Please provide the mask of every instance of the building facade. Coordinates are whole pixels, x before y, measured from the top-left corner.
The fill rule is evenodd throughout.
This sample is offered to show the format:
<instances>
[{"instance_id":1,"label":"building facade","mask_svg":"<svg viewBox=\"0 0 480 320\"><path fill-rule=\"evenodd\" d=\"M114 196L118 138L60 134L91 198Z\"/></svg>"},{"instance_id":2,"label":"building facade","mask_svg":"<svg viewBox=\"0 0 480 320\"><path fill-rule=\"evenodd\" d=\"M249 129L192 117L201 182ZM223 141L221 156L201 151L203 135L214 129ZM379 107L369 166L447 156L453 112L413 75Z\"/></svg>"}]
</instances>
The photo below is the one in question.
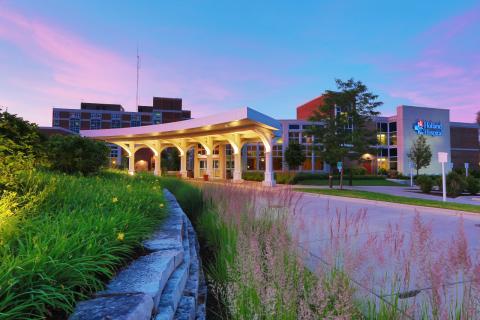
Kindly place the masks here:
<instances>
[{"instance_id":1,"label":"building facade","mask_svg":"<svg viewBox=\"0 0 480 320\"><path fill-rule=\"evenodd\" d=\"M370 174L388 170L395 170L406 175L410 174L411 166L408 154L415 140L421 135L425 136L432 152L432 160L429 166L421 170L421 174L440 174L441 166L437 159L438 152L447 152L449 164L448 169L465 167L465 163L468 163L469 169L479 170L480 154L479 126L475 123L450 122L450 110L444 109L402 105L397 107L395 115L387 117L383 116L375 117L369 125L376 129L377 143L373 148L375 154L363 154L361 164ZM297 116L303 120L283 120L284 128L288 133L283 132L284 142L288 142L288 138L292 136L308 149L309 144L306 138L297 139L295 132L296 128L295 124L311 118L316 110L323 104L323 98L319 97L302 105L297 108ZM329 167L324 164L322 171ZM289 127L294 124L294 131Z\"/></svg>"},{"instance_id":2,"label":"building facade","mask_svg":"<svg viewBox=\"0 0 480 320\"><path fill-rule=\"evenodd\" d=\"M466 162L470 169L479 169L480 156L479 127L476 123L450 122L450 110L402 105L396 108L396 115L375 117L368 125L376 132L377 144L372 147L372 153L361 154L361 160L357 165L365 168L367 172L373 174L390 170L395 170L407 176L411 169L408 152L419 135L425 136L432 152L432 160L429 166L421 170L421 174L439 174L442 168L437 160L437 152L448 152L450 165L448 169L465 167ZM83 131L148 126L190 119L190 111L182 110L182 99L162 98L154 97L152 106L138 106L138 112L126 112L121 105L82 103L80 109L53 108L53 125L76 132ZM278 120L279 129L272 143L270 153L273 171L328 172L330 168L323 160L318 151L323 146L313 137L309 136L308 132L311 126L321 126L322 122L311 122L311 118L325 100L320 96L302 105L297 108L297 119ZM199 176L208 171L216 178L233 178L234 166L233 148L228 143L221 147L217 146L212 150L213 161L211 171L208 167L207 150L199 143L188 152L186 168L189 176ZM264 142L245 141L242 145L240 153L241 159L242 171L264 171L266 164L266 152ZM135 150L135 162L134 166L136 171L153 171L155 167L155 157L150 147ZM285 152L290 142L299 143L303 148L306 158L305 162L297 168L288 168L285 159ZM113 164L122 162L122 148L112 145L111 157Z\"/></svg>"},{"instance_id":3,"label":"building facade","mask_svg":"<svg viewBox=\"0 0 480 320\"><path fill-rule=\"evenodd\" d=\"M52 117L52 128L62 128L78 134L82 130L91 130L134 127L174 122L191 119L191 111L187 110L183 110L182 99L178 98L154 97L152 106L137 106L137 112L125 111L121 104L87 103L82 101L80 109L54 107ZM149 171L154 167L151 163L153 158L153 154L149 149L144 149L138 152L138 170ZM116 166L122 164L122 149L115 145L110 145L111 151L110 156L112 165Z\"/></svg>"}]
</instances>

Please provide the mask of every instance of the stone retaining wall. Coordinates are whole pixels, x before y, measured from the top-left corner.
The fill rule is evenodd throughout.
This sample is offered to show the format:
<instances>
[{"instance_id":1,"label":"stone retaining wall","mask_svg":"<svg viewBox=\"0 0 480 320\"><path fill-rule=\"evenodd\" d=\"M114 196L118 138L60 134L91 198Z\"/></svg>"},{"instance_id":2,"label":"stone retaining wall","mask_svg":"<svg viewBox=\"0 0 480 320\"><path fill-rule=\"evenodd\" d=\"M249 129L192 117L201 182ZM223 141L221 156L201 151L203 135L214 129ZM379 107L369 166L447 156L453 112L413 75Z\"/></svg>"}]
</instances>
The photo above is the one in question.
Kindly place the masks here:
<instances>
[{"instance_id":1,"label":"stone retaining wall","mask_svg":"<svg viewBox=\"0 0 480 320\"><path fill-rule=\"evenodd\" d=\"M144 246L150 253L134 261L113 278L104 291L99 292L90 300L79 302L74 312L70 317L71 320L141 320L145 319L166 320L178 319L199 320L205 319L206 313L206 300L207 288L202 270L197 237L192 225L174 197L168 190L164 189L165 198L167 202L168 216L159 229L153 234L151 238L144 242Z\"/></svg>"}]
</instances>

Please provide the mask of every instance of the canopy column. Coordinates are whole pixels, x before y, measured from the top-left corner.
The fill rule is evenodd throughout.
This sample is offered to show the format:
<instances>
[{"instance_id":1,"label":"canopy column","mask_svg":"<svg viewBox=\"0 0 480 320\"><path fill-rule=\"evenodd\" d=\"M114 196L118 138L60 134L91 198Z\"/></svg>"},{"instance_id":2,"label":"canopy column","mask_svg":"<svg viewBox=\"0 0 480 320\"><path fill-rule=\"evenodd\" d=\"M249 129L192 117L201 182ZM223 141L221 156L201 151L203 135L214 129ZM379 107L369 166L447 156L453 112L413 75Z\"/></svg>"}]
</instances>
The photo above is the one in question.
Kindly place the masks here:
<instances>
[{"instance_id":1,"label":"canopy column","mask_svg":"<svg viewBox=\"0 0 480 320\"><path fill-rule=\"evenodd\" d=\"M241 149L234 153L234 166L233 179L232 181L237 183L242 182L243 182L242 175L242 164Z\"/></svg>"},{"instance_id":2,"label":"canopy column","mask_svg":"<svg viewBox=\"0 0 480 320\"><path fill-rule=\"evenodd\" d=\"M129 167L128 172L129 175L134 175L135 173L135 168L134 157L134 153L128 155L128 163Z\"/></svg>"},{"instance_id":3,"label":"canopy column","mask_svg":"<svg viewBox=\"0 0 480 320\"><path fill-rule=\"evenodd\" d=\"M183 179L187 178L187 152L185 149L185 152L181 152L180 159L180 174Z\"/></svg>"},{"instance_id":4,"label":"canopy column","mask_svg":"<svg viewBox=\"0 0 480 320\"><path fill-rule=\"evenodd\" d=\"M272 151L273 147L273 133L257 130L256 133L258 134L264 145L265 155L265 169L263 185L266 186L271 187L275 185L275 181L273 169Z\"/></svg>"},{"instance_id":5,"label":"canopy column","mask_svg":"<svg viewBox=\"0 0 480 320\"><path fill-rule=\"evenodd\" d=\"M154 155L155 162L154 171L154 175L157 176L161 176L161 153L158 153Z\"/></svg>"}]
</instances>

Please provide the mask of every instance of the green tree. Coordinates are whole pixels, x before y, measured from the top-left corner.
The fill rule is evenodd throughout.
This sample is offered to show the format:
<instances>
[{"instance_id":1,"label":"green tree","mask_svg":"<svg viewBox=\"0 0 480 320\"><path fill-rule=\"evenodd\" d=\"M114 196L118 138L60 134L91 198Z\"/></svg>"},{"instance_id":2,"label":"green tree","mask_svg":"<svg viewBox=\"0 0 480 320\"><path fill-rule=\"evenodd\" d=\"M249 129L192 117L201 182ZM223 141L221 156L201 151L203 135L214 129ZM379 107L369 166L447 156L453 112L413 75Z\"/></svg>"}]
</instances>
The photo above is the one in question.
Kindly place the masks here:
<instances>
[{"instance_id":1,"label":"green tree","mask_svg":"<svg viewBox=\"0 0 480 320\"><path fill-rule=\"evenodd\" d=\"M54 135L48 141L47 156L52 168L66 173L81 173L85 175L98 173L102 168L108 165L110 149L104 142L97 141L75 135L66 136Z\"/></svg>"},{"instance_id":2,"label":"green tree","mask_svg":"<svg viewBox=\"0 0 480 320\"><path fill-rule=\"evenodd\" d=\"M354 160L359 160L362 154L369 152L376 143L376 132L374 127L368 125L371 121L373 117L380 113L376 109L384 103L377 100L378 96L369 91L366 85L359 81L352 79L345 81L336 78L337 91L326 90L323 95L324 97L324 103L315 111L314 116L309 120L322 122L321 126L314 126L310 130L316 141L322 144L322 147L318 150L324 161L330 165L330 187L332 187L333 168L335 167L337 162L348 160L352 164ZM352 184L352 171L350 167L350 184Z\"/></svg>"},{"instance_id":3,"label":"green tree","mask_svg":"<svg viewBox=\"0 0 480 320\"><path fill-rule=\"evenodd\" d=\"M431 149L426 140L425 136L420 135L414 142L410 149L410 150L407 156L412 161L413 165L416 170L417 177L420 169L429 166L431 161L432 155Z\"/></svg>"},{"instance_id":4,"label":"green tree","mask_svg":"<svg viewBox=\"0 0 480 320\"><path fill-rule=\"evenodd\" d=\"M44 137L39 134L37 126L23 119L0 108L0 196L2 196L4 191L18 192L20 185L20 176L29 171L36 165L43 162L44 156Z\"/></svg>"},{"instance_id":5,"label":"green tree","mask_svg":"<svg viewBox=\"0 0 480 320\"><path fill-rule=\"evenodd\" d=\"M285 151L285 161L287 164L290 170L294 168L298 168L301 164L302 165L306 158L304 151L302 147L299 143L294 142L290 142Z\"/></svg>"},{"instance_id":6,"label":"green tree","mask_svg":"<svg viewBox=\"0 0 480 320\"><path fill-rule=\"evenodd\" d=\"M44 153L44 145L46 138L39 133L37 125L29 122L20 117L15 114L12 114L7 111L3 111L0 106L0 135L4 140L8 140L12 152L19 152L27 156L43 157Z\"/></svg>"}]
</instances>

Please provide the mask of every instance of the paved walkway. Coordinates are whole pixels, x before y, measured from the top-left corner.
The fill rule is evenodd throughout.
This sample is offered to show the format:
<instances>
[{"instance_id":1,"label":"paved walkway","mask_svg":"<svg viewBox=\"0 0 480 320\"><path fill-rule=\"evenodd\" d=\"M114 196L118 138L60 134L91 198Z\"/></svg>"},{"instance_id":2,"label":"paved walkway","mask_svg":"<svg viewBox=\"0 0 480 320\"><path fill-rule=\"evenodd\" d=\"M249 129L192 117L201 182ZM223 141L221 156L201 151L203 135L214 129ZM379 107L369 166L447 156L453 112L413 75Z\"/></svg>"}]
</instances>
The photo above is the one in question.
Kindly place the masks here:
<instances>
[{"instance_id":1,"label":"paved walkway","mask_svg":"<svg viewBox=\"0 0 480 320\"><path fill-rule=\"evenodd\" d=\"M391 195L431 200L442 201L442 194L438 192L433 192L432 194L428 194L422 193L418 187L414 186L415 187L405 186L407 187L399 186L344 186L344 189L360 190L374 192L382 193ZM480 196L465 195L454 198L447 198L447 202L454 202L459 203L476 205L480 205ZM328 188L328 186L301 185L297 187L301 188Z\"/></svg>"}]
</instances>

